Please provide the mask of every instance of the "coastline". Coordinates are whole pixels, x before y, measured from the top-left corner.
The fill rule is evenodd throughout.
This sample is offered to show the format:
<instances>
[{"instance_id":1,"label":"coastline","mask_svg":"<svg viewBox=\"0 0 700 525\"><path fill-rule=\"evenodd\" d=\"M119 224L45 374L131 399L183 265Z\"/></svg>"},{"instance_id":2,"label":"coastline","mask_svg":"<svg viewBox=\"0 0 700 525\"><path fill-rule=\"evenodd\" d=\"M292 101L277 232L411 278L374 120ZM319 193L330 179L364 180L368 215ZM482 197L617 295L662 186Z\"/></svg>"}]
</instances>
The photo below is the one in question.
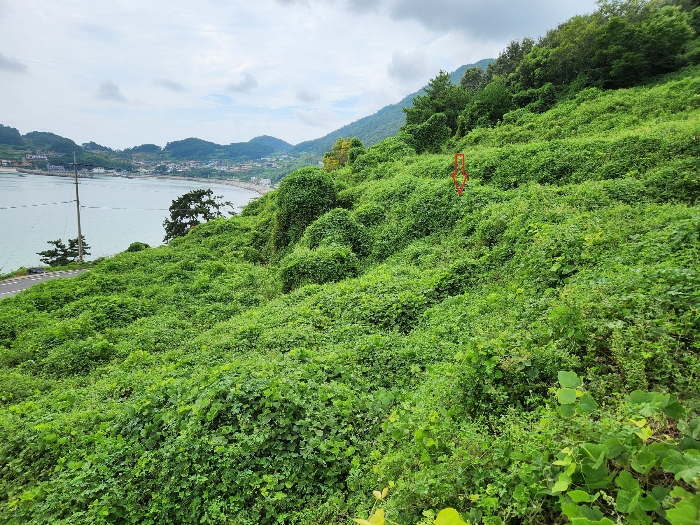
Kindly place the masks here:
<instances>
[{"instance_id":1,"label":"coastline","mask_svg":"<svg viewBox=\"0 0 700 525\"><path fill-rule=\"evenodd\" d=\"M261 196L275 189L271 187L259 185L234 179L212 179L197 177L181 177L169 175L154 175L132 174L129 176L134 179L139 178L150 178L191 181L204 182L214 182L221 184L229 185L256 192ZM108 174L104 174L113 177L119 177L119 176Z\"/></svg>"},{"instance_id":2,"label":"coastline","mask_svg":"<svg viewBox=\"0 0 700 525\"><path fill-rule=\"evenodd\" d=\"M212 179L197 177L184 177L168 175L130 174L128 178L136 179L139 178L149 178L166 179L184 181L193 181L209 183L214 182L221 184L229 185L256 192L261 196L276 189L272 187L259 185L248 182L235 179ZM14 168L0 168L0 172L9 173L22 173L49 176L70 177L74 176L72 172L61 173L59 172L49 172L37 170L20 169ZM106 173L99 175L109 177L126 178L119 175ZM79 178L92 177L92 174L84 174L78 173Z\"/></svg>"}]
</instances>

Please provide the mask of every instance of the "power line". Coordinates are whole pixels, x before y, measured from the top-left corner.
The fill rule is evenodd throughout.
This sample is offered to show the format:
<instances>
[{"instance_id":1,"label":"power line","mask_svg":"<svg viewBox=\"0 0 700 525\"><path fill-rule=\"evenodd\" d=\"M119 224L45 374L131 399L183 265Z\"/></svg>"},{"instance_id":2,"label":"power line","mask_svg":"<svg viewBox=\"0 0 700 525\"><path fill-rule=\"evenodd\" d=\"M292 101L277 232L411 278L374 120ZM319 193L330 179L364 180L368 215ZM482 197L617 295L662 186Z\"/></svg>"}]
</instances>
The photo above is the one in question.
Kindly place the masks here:
<instances>
[{"instance_id":1,"label":"power line","mask_svg":"<svg viewBox=\"0 0 700 525\"><path fill-rule=\"evenodd\" d=\"M71 200L69 201L65 201L49 203L39 204L32 204L13 206L4 207L0 207L0 209L14 209L32 207L50 206L51 205L66 204L75 202L75 200Z\"/></svg>"},{"instance_id":2,"label":"power line","mask_svg":"<svg viewBox=\"0 0 700 525\"><path fill-rule=\"evenodd\" d=\"M0 269L0 271L5 267L22 245L27 238L31 232L41 219L46 211L46 207L37 219L27 233L16 247ZM61 191L62 191L64 187L60 187L56 193L52 198L56 198ZM69 202L74 202L72 201L66 201Z\"/></svg>"}]
</instances>

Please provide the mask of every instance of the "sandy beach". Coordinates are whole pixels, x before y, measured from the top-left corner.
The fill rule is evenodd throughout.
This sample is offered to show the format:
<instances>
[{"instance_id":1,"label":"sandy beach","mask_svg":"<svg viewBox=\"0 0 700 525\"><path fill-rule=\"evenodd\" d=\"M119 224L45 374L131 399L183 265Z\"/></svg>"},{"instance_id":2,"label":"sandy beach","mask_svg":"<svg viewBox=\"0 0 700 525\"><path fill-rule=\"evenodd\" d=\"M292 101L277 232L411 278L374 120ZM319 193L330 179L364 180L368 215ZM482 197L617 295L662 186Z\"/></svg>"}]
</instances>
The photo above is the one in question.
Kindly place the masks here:
<instances>
[{"instance_id":1,"label":"sandy beach","mask_svg":"<svg viewBox=\"0 0 700 525\"><path fill-rule=\"evenodd\" d=\"M194 177L182 177L166 175L156 175L130 174L129 176L133 178L152 178L176 180L180 180L206 182L214 182L221 184L229 185L257 192L258 194L263 195L275 189L271 187L259 185L235 179L213 179Z\"/></svg>"}]
</instances>

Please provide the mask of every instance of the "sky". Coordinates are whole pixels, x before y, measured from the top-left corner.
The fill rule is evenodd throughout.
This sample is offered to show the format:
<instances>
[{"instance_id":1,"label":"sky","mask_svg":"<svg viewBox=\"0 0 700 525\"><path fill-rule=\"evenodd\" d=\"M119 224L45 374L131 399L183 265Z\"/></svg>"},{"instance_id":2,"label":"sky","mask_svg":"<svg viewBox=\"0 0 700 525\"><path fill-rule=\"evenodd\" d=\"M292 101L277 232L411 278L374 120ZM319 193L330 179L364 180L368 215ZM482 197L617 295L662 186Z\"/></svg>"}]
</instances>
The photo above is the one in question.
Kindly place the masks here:
<instances>
[{"instance_id":1,"label":"sky","mask_svg":"<svg viewBox=\"0 0 700 525\"><path fill-rule=\"evenodd\" d=\"M21 132L50 131L82 143L90 141L120 149L144 143L164 144L193 136L223 144L245 141L260 135L272 135L294 144L321 136L398 101L423 86L442 69L451 72L462 65L497 56L510 40L539 36L574 15L594 11L595 0L201 0L194 2L183 0L0 0L0 123L18 128Z\"/></svg>"}]
</instances>

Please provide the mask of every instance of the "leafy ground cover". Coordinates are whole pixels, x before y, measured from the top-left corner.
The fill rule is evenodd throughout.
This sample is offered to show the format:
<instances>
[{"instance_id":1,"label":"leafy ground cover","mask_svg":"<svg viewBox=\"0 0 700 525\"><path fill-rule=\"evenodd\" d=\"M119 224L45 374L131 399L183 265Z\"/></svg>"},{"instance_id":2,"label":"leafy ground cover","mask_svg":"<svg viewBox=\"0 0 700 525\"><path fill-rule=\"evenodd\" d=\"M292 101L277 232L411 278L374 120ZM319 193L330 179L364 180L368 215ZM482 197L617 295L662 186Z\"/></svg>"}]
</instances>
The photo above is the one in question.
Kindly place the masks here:
<instances>
[{"instance_id":1,"label":"leafy ground cover","mask_svg":"<svg viewBox=\"0 0 700 525\"><path fill-rule=\"evenodd\" d=\"M240 216L203 223L165 247L122 253L75 279L49 281L0 303L0 519L7 523L129 523L344 524L369 514L380 489L382 514L401 524L431 523L441 509L452 506L470 523L692 523L698 522L700 366L700 226L698 154L700 68L694 67L638 87L615 91L585 90L540 114L516 109L501 124L454 140L447 153L418 155L401 137L384 140L331 174L310 167L288 176L277 190L251 203ZM454 152L464 152L471 177L461 198L450 181Z\"/></svg>"}]
</instances>

